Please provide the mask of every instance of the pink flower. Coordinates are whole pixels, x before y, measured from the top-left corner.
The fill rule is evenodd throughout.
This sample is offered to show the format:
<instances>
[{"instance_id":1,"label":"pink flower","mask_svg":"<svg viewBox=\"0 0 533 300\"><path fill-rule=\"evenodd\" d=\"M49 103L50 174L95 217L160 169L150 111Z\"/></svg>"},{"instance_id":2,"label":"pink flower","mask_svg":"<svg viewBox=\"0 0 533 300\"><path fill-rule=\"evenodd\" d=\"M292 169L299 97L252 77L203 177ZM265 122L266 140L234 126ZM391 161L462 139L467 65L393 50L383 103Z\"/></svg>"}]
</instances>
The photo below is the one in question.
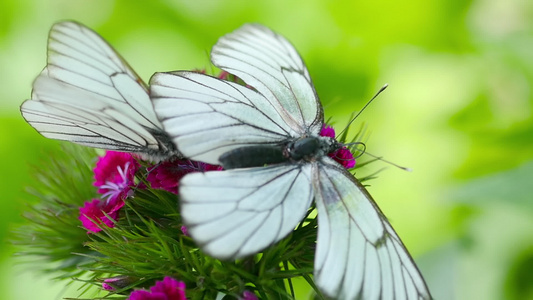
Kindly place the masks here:
<instances>
[{"instance_id":1,"label":"pink flower","mask_svg":"<svg viewBox=\"0 0 533 300\"><path fill-rule=\"evenodd\" d=\"M161 295L154 295L150 292L145 290L136 290L131 293L129 298L126 299L129 300L165 300L167 299L165 295L159 296Z\"/></svg>"},{"instance_id":2,"label":"pink flower","mask_svg":"<svg viewBox=\"0 0 533 300\"><path fill-rule=\"evenodd\" d=\"M243 293L242 298L241 296L240 300L258 300L258 298L253 292L246 290Z\"/></svg>"},{"instance_id":3,"label":"pink flower","mask_svg":"<svg viewBox=\"0 0 533 300\"><path fill-rule=\"evenodd\" d=\"M334 128L328 125L324 124L322 129L320 133L320 136L330 137L331 138L335 138L335 132Z\"/></svg>"},{"instance_id":4,"label":"pink flower","mask_svg":"<svg viewBox=\"0 0 533 300\"><path fill-rule=\"evenodd\" d=\"M80 214L79 220L81 221L83 226L88 230L87 233L95 233L101 231L101 226L105 225L109 227L114 227L114 223L113 220L118 220L118 213L121 207L124 206L124 201L120 200L109 203L106 201L99 199L94 199L91 201L84 202L84 206L79 208Z\"/></svg>"},{"instance_id":5,"label":"pink flower","mask_svg":"<svg viewBox=\"0 0 533 300\"><path fill-rule=\"evenodd\" d=\"M124 200L128 195L134 182L135 172L139 169L139 164L131 154L112 151L107 151L104 156L99 158L94 169L94 175L95 181L94 186L99 187L98 192L103 194L102 198L107 198L107 202L112 202L118 199Z\"/></svg>"},{"instance_id":6,"label":"pink flower","mask_svg":"<svg viewBox=\"0 0 533 300\"><path fill-rule=\"evenodd\" d=\"M146 180L150 183L152 188L161 189L177 194L178 192L178 187L180 179L187 174L193 172L199 172L221 170L222 167L194 161L186 160L176 160L172 161L166 161L158 165L154 168L150 170Z\"/></svg>"},{"instance_id":7,"label":"pink flower","mask_svg":"<svg viewBox=\"0 0 533 300\"><path fill-rule=\"evenodd\" d=\"M181 229L182 234L185 236L190 237L190 235L189 235L187 227L184 225L182 225L180 229Z\"/></svg>"},{"instance_id":8,"label":"pink flower","mask_svg":"<svg viewBox=\"0 0 533 300\"><path fill-rule=\"evenodd\" d=\"M353 156L353 155L347 147L343 146L343 147L339 149L332 153L331 153L327 155L331 157L340 164L347 169L353 168L354 167L356 162Z\"/></svg>"},{"instance_id":9,"label":"pink flower","mask_svg":"<svg viewBox=\"0 0 533 300\"><path fill-rule=\"evenodd\" d=\"M161 281L157 281L155 286L151 287L150 291L142 290L136 290L131 293L128 300L186 300L185 291L186 286L184 282L176 280L170 277L166 277Z\"/></svg>"},{"instance_id":10,"label":"pink flower","mask_svg":"<svg viewBox=\"0 0 533 300\"><path fill-rule=\"evenodd\" d=\"M354 168L356 161L349 149L345 146L344 146L327 155L332 158L340 164L347 169ZM328 137L335 138L335 131L333 127L324 124L319 136L324 136Z\"/></svg>"}]
</instances>

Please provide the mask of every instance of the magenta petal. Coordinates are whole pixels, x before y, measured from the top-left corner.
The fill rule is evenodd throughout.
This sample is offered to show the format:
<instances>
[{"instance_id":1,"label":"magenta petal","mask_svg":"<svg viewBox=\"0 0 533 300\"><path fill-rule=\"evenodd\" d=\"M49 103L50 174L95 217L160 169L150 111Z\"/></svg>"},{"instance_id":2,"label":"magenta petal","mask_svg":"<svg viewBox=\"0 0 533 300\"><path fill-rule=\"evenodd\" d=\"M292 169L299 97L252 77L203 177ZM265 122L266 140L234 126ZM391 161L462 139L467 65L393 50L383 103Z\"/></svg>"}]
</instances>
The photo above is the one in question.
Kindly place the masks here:
<instances>
[{"instance_id":1,"label":"magenta petal","mask_svg":"<svg viewBox=\"0 0 533 300\"><path fill-rule=\"evenodd\" d=\"M241 300L258 300L258 298L253 292L246 290L245 292L244 290Z\"/></svg>"},{"instance_id":2,"label":"magenta petal","mask_svg":"<svg viewBox=\"0 0 533 300\"><path fill-rule=\"evenodd\" d=\"M182 225L181 228L180 228L184 236L186 236L190 237L190 235L189 235L187 227L184 225Z\"/></svg>"},{"instance_id":3,"label":"magenta petal","mask_svg":"<svg viewBox=\"0 0 533 300\"><path fill-rule=\"evenodd\" d=\"M154 286L150 288L150 291L142 290L137 290L131 293L128 300L186 300L185 291L186 286L184 282L176 280L170 277L166 277L161 281L157 281Z\"/></svg>"},{"instance_id":4,"label":"magenta petal","mask_svg":"<svg viewBox=\"0 0 533 300\"><path fill-rule=\"evenodd\" d=\"M335 138L335 132L334 128L328 125L324 124L322 129L319 135L322 136L333 138Z\"/></svg>"},{"instance_id":5,"label":"magenta petal","mask_svg":"<svg viewBox=\"0 0 533 300\"><path fill-rule=\"evenodd\" d=\"M356 162L354 157L350 150L345 147L342 148L336 151L329 155L333 158L333 159L339 163L347 169L353 168L354 167Z\"/></svg>"},{"instance_id":6,"label":"magenta petal","mask_svg":"<svg viewBox=\"0 0 533 300\"><path fill-rule=\"evenodd\" d=\"M155 286L151 288L152 293L158 292L166 294L168 300L185 300L185 283L174 279L170 277L166 277L161 281L156 282Z\"/></svg>"},{"instance_id":7,"label":"magenta petal","mask_svg":"<svg viewBox=\"0 0 533 300\"><path fill-rule=\"evenodd\" d=\"M332 158L344 167L344 168L349 169L354 167L356 162L353 155L347 147L343 147L327 155ZM335 138L335 132L334 128L328 125L324 124L322 129L320 133L320 136Z\"/></svg>"},{"instance_id":8,"label":"magenta petal","mask_svg":"<svg viewBox=\"0 0 533 300\"><path fill-rule=\"evenodd\" d=\"M175 160L173 161L166 161L158 165L149 171L146 181L150 182L152 188L165 190L173 193L178 194L179 180L188 173L212 170L220 170L221 166L215 166L188 160Z\"/></svg>"},{"instance_id":9,"label":"magenta petal","mask_svg":"<svg viewBox=\"0 0 533 300\"><path fill-rule=\"evenodd\" d=\"M91 201L84 202L84 206L79 208L80 214L79 219L84 227L88 230L88 233L93 233L101 231L100 227L103 224L109 227L114 227L114 223L113 220L118 220L118 216L120 208L124 206L124 201L116 201L113 203L106 203L106 201L99 199L94 199Z\"/></svg>"},{"instance_id":10,"label":"magenta petal","mask_svg":"<svg viewBox=\"0 0 533 300\"><path fill-rule=\"evenodd\" d=\"M134 290L130 295L128 299L129 300L170 300L165 294L161 293L159 293L155 294L145 290Z\"/></svg>"},{"instance_id":11,"label":"magenta petal","mask_svg":"<svg viewBox=\"0 0 533 300\"><path fill-rule=\"evenodd\" d=\"M99 158L94 169L95 186L100 187L107 184L108 182L115 183L123 183L125 178L133 183L135 173L139 167L138 163L130 153L126 153L113 151L106 151L105 155ZM127 171L124 179L118 169L124 170L126 169L126 165L128 165ZM97 192L101 193L105 193L109 190L100 188Z\"/></svg>"}]
</instances>

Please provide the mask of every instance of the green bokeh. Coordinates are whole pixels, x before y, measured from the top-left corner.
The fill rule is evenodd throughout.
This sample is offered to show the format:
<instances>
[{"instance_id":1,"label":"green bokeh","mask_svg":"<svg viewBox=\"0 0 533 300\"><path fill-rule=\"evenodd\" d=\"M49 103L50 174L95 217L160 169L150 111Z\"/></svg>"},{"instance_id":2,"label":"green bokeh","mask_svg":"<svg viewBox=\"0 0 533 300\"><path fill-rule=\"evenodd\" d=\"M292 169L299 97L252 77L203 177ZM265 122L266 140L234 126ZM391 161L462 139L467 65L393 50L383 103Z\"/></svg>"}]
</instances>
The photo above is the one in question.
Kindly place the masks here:
<instances>
[{"instance_id":1,"label":"green bokeh","mask_svg":"<svg viewBox=\"0 0 533 300\"><path fill-rule=\"evenodd\" d=\"M82 0L5 0L0 3L0 152L3 162L0 185L4 194L0 214L0 299L58 299L62 284L52 286L29 264L14 268L8 243L10 226L22 222L20 216L29 198L23 188L31 183L31 167L57 148L58 143L44 139L22 120L18 111L19 104L30 96L32 81L45 65L47 32L53 23L65 19L74 19L96 30L120 52L146 82L154 72L182 69L210 68L207 53L217 38L247 22L263 23L290 39L306 61L328 117L343 125L352 111L359 109L382 84L389 83L390 87L355 123L366 122L371 135L367 143L368 151L414 169L411 174L390 167L371 183L370 191L417 260L435 297L441 299L533 299L533 193L530 188L533 181L533 2L519 0L309 1L289 1L199 0L195 1ZM372 164L367 171L372 172L385 165ZM76 295L71 289L65 294Z\"/></svg>"}]
</instances>

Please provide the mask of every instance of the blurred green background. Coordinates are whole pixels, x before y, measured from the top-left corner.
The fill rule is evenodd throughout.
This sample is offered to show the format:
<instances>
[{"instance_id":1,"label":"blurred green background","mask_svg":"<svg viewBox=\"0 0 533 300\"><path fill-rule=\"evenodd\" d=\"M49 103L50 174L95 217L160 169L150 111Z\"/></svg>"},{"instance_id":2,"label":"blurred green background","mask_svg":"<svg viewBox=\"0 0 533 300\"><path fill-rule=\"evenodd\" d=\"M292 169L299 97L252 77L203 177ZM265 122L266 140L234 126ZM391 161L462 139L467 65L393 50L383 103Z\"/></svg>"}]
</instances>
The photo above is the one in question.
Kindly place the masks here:
<instances>
[{"instance_id":1,"label":"blurred green background","mask_svg":"<svg viewBox=\"0 0 533 300\"><path fill-rule=\"evenodd\" d=\"M38 272L38 265L18 265L12 255L9 232L21 219L28 197L23 188L32 183L31 166L46 158L50 151L57 151L59 143L42 138L20 116L18 107L30 94L32 81L45 65L47 35L52 23L66 19L76 20L94 29L113 45L146 82L154 72L183 69L210 68L207 53L219 37L247 22L259 22L272 28L290 39L306 61L328 117L343 125L352 111L359 109L382 84L389 83L390 87L355 123L366 123L371 134L366 146L369 152L414 169L410 174L378 162L369 166L368 173L386 167L369 189L417 261L436 299L533 299L533 100L531 88L533 80L533 2L524 0L292 1L197 0L193 1L79 0L2 0L0 5L0 153L3 163L0 181L2 193L0 216L0 299L57 299L65 295L78 295L72 288L63 293L63 283L54 283Z\"/></svg>"}]
</instances>

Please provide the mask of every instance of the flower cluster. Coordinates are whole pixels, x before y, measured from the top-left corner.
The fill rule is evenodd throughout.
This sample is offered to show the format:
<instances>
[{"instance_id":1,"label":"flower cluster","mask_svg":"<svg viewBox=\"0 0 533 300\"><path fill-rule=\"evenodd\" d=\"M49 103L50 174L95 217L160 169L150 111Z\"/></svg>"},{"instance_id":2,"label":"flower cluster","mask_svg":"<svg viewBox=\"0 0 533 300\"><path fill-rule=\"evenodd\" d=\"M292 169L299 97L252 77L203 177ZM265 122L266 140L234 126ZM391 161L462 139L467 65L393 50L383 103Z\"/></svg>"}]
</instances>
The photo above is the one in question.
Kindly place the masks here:
<instances>
[{"instance_id":1,"label":"flower cluster","mask_svg":"<svg viewBox=\"0 0 533 300\"><path fill-rule=\"evenodd\" d=\"M116 220L118 219L119 211L124 205L134 183L135 173L139 167L138 163L131 154L112 151L107 151L105 155L99 158L94 169L94 186L98 187L98 192L102 194L101 199L95 199L85 202L84 206L80 208L80 220L85 228L90 232L97 232L101 230L101 226L113 227Z\"/></svg>"},{"instance_id":2,"label":"flower cluster","mask_svg":"<svg viewBox=\"0 0 533 300\"><path fill-rule=\"evenodd\" d=\"M94 186L98 188L101 198L85 202L84 206L79 208L80 214L79 218L88 233L95 233L102 230L102 226L113 227L118 222L120 209L124 206L128 198L134 196L135 189L147 189L143 182L136 183L136 177L141 169L145 175L149 188L165 190L174 194L178 194L179 180L185 175L192 172L200 172L221 170L222 167L199 162L182 159L172 159L154 165L144 162L132 154L112 151L106 151L105 155L98 158L94 171ZM166 276L163 281L158 281L149 291L141 289L133 291L127 299L134 300L185 300L185 283ZM102 289L109 291L114 291L118 288L122 288L131 283L131 278L127 276L119 276L103 280ZM187 228L183 225L180 230L187 236ZM254 299L255 295L248 294L244 299ZM143 169L141 164L150 166Z\"/></svg>"},{"instance_id":3,"label":"flower cluster","mask_svg":"<svg viewBox=\"0 0 533 300\"><path fill-rule=\"evenodd\" d=\"M355 167L356 162L354 157L350 150L345 146L343 146L337 150L327 155L332 158L344 167L344 168L349 169ZM324 136L334 138L336 137L334 128L328 125L324 125L320 133L321 136Z\"/></svg>"},{"instance_id":4,"label":"flower cluster","mask_svg":"<svg viewBox=\"0 0 533 300\"><path fill-rule=\"evenodd\" d=\"M125 204L126 199L133 195L133 188L141 189L146 187L141 183L135 184L135 175L139 170L141 165L139 162L140 159L129 153L125 153L112 151L106 151L105 155L99 158L94 169L94 184L101 195L101 199L95 199L85 202L84 206L80 208L80 220L89 233L99 232L102 228L102 226L113 227L119 217L119 211ZM185 175L192 172L199 172L221 170L222 167L194 161L177 159L165 161L147 168L147 174L146 179L152 188L165 190L178 195L178 190L179 180ZM186 234L186 228L183 228L184 234Z\"/></svg>"}]
</instances>

